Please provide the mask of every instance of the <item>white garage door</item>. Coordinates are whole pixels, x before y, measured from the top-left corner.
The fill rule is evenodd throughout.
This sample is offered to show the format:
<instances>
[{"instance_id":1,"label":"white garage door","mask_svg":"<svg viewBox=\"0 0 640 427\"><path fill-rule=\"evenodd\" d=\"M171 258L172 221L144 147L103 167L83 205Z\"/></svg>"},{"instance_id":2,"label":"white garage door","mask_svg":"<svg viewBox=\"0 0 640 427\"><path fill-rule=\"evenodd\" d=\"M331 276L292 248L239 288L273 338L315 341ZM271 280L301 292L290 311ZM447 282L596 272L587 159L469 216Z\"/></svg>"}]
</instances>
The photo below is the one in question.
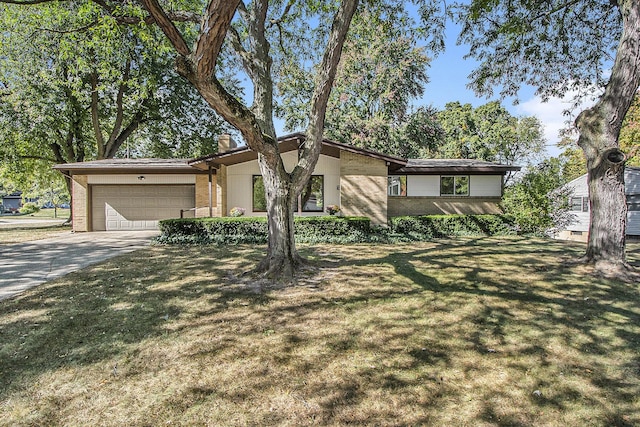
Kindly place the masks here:
<instances>
[{"instance_id":1,"label":"white garage door","mask_svg":"<svg viewBox=\"0 0 640 427\"><path fill-rule=\"evenodd\" d=\"M192 209L195 205L195 190L194 185L93 185L92 190L92 223L94 231L115 230L138 230L157 229L159 219L179 218L181 209Z\"/></svg>"}]
</instances>

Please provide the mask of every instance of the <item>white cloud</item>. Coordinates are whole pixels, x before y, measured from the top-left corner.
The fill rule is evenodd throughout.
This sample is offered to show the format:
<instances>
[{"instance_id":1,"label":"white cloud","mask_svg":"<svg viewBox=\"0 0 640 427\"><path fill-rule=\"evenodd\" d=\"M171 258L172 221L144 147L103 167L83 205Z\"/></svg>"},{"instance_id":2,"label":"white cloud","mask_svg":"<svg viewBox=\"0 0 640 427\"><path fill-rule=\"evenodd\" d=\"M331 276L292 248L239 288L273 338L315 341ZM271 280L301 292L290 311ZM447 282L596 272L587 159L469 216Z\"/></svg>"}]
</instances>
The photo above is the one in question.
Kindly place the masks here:
<instances>
[{"instance_id":1,"label":"white cloud","mask_svg":"<svg viewBox=\"0 0 640 427\"><path fill-rule=\"evenodd\" d=\"M589 100L584 101L579 107L571 110L571 114L567 116L566 111L571 109L577 92L567 93L564 98L551 98L547 102L543 102L541 98L537 96L519 104L516 108L518 114L537 117L544 126L544 134L547 141L547 154L550 156L558 156L562 150L558 148L556 144L562 139L559 135L560 131L571 127L577 115L586 108L593 105L593 101Z\"/></svg>"}]
</instances>

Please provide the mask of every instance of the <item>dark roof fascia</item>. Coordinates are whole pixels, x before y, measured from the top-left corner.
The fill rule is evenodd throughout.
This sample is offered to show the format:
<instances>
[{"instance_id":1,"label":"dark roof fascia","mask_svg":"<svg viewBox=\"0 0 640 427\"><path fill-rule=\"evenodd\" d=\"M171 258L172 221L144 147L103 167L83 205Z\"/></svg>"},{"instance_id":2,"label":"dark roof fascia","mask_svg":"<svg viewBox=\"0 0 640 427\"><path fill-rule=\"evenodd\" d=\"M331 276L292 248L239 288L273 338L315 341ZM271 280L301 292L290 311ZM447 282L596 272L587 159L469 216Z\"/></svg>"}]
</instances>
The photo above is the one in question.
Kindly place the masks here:
<instances>
[{"instance_id":1,"label":"dark roof fascia","mask_svg":"<svg viewBox=\"0 0 640 427\"><path fill-rule=\"evenodd\" d=\"M510 171L519 171L521 168L503 167L479 167L452 166L448 167L418 168L407 167L401 168L394 171L395 174L418 175L430 175L453 174L460 173L484 175L501 174L503 175Z\"/></svg>"},{"instance_id":2,"label":"dark roof fascia","mask_svg":"<svg viewBox=\"0 0 640 427\"><path fill-rule=\"evenodd\" d=\"M155 174L199 174L204 172L193 168L187 164L185 158L184 163L173 162L163 163L151 163L147 164L141 163L136 164L129 161L121 161L115 160L108 162L99 161L72 163L54 165L53 169L72 175L112 174L134 174L138 173Z\"/></svg>"},{"instance_id":3,"label":"dark roof fascia","mask_svg":"<svg viewBox=\"0 0 640 427\"><path fill-rule=\"evenodd\" d=\"M521 171L521 166L499 164L495 163L480 161L471 161L464 159L409 159L407 165L395 171L398 174L423 175L448 174L455 173L488 174L505 174L510 171Z\"/></svg>"},{"instance_id":4,"label":"dark roof fascia","mask_svg":"<svg viewBox=\"0 0 640 427\"><path fill-rule=\"evenodd\" d=\"M370 150L360 148L327 139L323 139L322 144L328 147L331 147L385 161L388 165L396 165L401 167L406 165L407 160L402 158L392 156ZM188 162L189 165L199 168L203 168L203 165L213 163L213 166L226 163L236 164L227 160L233 157L253 151L248 146L244 146L222 153L217 153L193 159ZM288 142L297 142L299 144L307 138L303 133L292 133L278 138L280 146L284 145ZM291 151L294 147L289 147L281 152Z\"/></svg>"}]
</instances>

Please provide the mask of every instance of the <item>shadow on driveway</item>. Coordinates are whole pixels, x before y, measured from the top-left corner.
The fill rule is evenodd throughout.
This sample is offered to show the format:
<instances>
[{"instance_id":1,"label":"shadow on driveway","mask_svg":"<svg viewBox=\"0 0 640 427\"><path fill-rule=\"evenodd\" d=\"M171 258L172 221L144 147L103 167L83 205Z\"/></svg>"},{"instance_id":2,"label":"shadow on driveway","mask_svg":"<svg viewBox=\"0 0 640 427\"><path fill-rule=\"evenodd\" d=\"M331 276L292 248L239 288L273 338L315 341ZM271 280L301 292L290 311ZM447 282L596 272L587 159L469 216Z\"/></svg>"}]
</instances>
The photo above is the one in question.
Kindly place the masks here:
<instances>
[{"instance_id":1,"label":"shadow on driveway","mask_svg":"<svg viewBox=\"0 0 640 427\"><path fill-rule=\"evenodd\" d=\"M137 250L148 246L152 238L158 235L159 231L128 231L119 232L68 233L52 238L24 243L0 246L0 300L11 297L25 290L45 282L121 254Z\"/></svg>"}]
</instances>

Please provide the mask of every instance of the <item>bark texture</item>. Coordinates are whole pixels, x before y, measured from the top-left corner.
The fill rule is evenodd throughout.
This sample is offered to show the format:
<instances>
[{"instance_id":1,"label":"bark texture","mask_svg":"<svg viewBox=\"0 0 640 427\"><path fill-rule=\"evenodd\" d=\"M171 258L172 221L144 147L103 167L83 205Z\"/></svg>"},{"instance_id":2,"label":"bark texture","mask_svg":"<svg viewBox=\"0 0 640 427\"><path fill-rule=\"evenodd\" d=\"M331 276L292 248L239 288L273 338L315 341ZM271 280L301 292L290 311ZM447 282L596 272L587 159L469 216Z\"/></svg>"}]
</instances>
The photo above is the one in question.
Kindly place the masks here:
<instances>
[{"instance_id":1,"label":"bark texture","mask_svg":"<svg viewBox=\"0 0 640 427\"><path fill-rule=\"evenodd\" d=\"M304 261L298 253L295 245L293 203L309 180L320 154L326 108L344 43L353 16L359 0L343 0L335 15L322 62L319 67L316 86L312 97L310 117L306 140L301 148L298 163L291 172L286 172L279 150L273 120L273 82L271 72L272 59L266 33L269 0L255 0L249 8L238 0L211 0L204 13L199 34L193 50L189 49L183 36L156 0L142 0L142 3L177 51L177 69L198 91L211 107L228 122L240 131L248 146L258 153L258 160L265 187L269 232L267 254L257 267L258 271L275 280L291 281L297 269ZM248 108L224 89L215 76L215 67L217 58L227 33L231 45L239 57L254 86L253 104ZM247 32L242 35L232 27L231 22L237 10Z\"/></svg>"},{"instance_id":2,"label":"bark texture","mask_svg":"<svg viewBox=\"0 0 640 427\"><path fill-rule=\"evenodd\" d=\"M618 149L618 138L623 120L640 84L640 3L636 0L624 0L618 2L623 22L623 29L610 79L604 93L595 106L581 113L575 122L580 132L578 143L585 153L587 164L591 220L585 261L595 264L598 269L626 269L625 241L627 209L625 195L624 176L625 154Z\"/></svg>"}]
</instances>

